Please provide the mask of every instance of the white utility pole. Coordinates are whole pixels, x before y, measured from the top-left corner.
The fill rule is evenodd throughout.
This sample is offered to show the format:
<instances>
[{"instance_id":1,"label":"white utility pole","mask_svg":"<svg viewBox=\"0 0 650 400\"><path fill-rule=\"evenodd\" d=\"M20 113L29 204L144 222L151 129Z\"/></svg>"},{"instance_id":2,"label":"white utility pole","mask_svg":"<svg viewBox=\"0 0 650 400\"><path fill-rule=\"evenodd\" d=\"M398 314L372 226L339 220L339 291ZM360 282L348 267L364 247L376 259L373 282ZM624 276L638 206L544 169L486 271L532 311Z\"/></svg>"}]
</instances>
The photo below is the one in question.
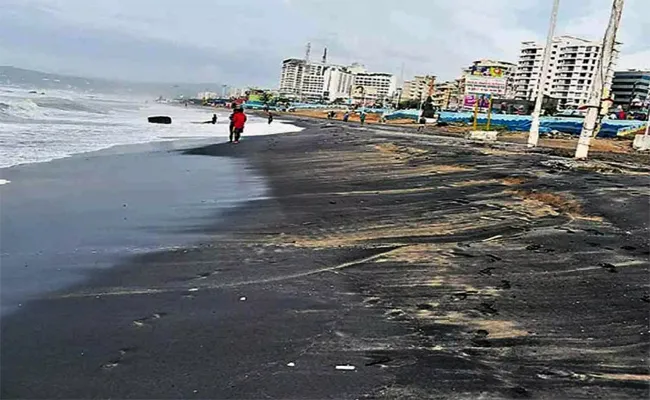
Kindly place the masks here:
<instances>
[{"instance_id":1,"label":"white utility pole","mask_svg":"<svg viewBox=\"0 0 650 400\"><path fill-rule=\"evenodd\" d=\"M547 74L549 67L553 40L557 19L559 4L559 0L554 0L550 21L546 44L543 55L543 59L540 77L538 84L538 91L534 109L532 116L531 126L528 139L528 147L536 147L538 142L541 110L543 102L545 87L547 80Z\"/></svg>"},{"instance_id":2,"label":"white utility pole","mask_svg":"<svg viewBox=\"0 0 650 400\"><path fill-rule=\"evenodd\" d=\"M575 154L575 159L586 159L588 154L591 139L595 131L603 96L604 89L613 58L616 35L619 25L624 4L624 0L613 0L612 8L609 22L604 37L600 56L596 68L587 105L587 113L585 117L580 137L577 146Z\"/></svg>"}]
</instances>

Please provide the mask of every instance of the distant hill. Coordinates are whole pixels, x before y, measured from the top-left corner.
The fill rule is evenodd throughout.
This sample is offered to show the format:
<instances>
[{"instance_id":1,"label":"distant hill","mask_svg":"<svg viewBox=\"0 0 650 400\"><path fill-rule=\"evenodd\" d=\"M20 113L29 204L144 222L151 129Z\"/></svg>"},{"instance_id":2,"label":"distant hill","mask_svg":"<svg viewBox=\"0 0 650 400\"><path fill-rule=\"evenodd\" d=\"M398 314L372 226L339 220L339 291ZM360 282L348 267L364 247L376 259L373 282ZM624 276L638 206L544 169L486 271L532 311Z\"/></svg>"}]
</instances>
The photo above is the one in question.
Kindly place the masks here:
<instances>
[{"instance_id":1,"label":"distant hill","mask_svg":"<svg viewBox=\"0 0 650 400\"><path fill-rule=\"evenodd\" d=\"M49 73L7 66L0 66L0 85L10 85L22 87L28 90L46 91L51 90L70 90L91 93L126 94L143 95L151 97L162 96L166 98L174 98L182 95L186 97L193 97L199 92L210 91L218 93L222 93L222 85L218 83L150 83L134 82L82 77Z\"/></svg>"}]
</instances>

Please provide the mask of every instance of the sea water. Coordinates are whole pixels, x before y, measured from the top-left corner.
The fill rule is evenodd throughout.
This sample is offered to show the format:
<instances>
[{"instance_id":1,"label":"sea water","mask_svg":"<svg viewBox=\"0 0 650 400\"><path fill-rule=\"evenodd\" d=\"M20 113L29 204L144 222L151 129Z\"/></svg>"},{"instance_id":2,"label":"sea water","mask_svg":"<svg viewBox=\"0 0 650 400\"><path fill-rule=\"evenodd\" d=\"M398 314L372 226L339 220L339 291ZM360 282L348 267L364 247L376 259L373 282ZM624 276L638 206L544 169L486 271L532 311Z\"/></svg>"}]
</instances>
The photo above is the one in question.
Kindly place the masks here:
<instances>
[{"instance_id":1,"label":"sea water","mask_svg":"<svg viewBox=\"0 0 650 400\"><path fill-rule=\"evenodd\" d=\"M193 245L209 239L200 227L217 223L222 212L252 200L263 199L268 193L266 182L242 160L183 154L171 150L186 147L195 142L210 143L226 141L228 133L228 113L216 111L219 120L216 125L199 123L211 119L213 110L153 103L140 99L59 91L42 95L15 88L1 87L0 92L0 166L0 221L0 292L3 315L20 310L29 302L83 281L90 274L118 263L125 258L152 251L160 251ZM296 126L275 121L271 125L259 118L249 117L244 137L300 130ZM152 115L169 115L174 119L171 125L148 124L146 117Z\"/></svg>"},{"instance_id":2,"label":"sea water","mask_svg":"<svg viewBox=\"0 0 650 400\"><path fill-rule=\"evenodd\" d=\"M143 98L132 98L65 91L49 91L45 94L33 93L23 88L0 85L0 168L26 163L41 162L118 145L131 144L183 138L210 138L223 139L228 136L228 111L157 103ZM301 128L276 120L270 125L263 119L249 116L244 136L252 136L297 131ZM171 125L149 124L146 117L155 115L169 115L173 121ZM214 112L218 115L217 125L200 123L211 119Z\"/></svg>"}]
</instances>

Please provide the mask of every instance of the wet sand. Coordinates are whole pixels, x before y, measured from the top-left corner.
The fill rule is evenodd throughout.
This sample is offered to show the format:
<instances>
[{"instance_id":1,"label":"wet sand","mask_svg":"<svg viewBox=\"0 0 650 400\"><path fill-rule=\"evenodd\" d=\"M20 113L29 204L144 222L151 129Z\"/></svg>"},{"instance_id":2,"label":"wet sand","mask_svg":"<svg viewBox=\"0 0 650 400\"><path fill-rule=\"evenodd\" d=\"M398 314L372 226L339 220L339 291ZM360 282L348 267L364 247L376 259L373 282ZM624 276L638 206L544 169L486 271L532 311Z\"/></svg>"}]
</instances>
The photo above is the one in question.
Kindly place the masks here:
<instances>
[{"instance_id":1,"label":"wet sand","mask_svg":"<svg viewBox=\"0 0 650 400\"><path fill-rule=\"evenodd\" d=\"M190 150L191 155L242 157L269 181L270 197L230 210L199 230L212 238L185 249L142 255L94 275L84 283L29 304L2 322L2 398L633 398L647 398L650 379L647 367L650 299L647 283L649 269L648 224L649 169L628 159L578 166L541 152L528 153L516 145L476 146L455 138L436 137L307 121L304 132L243 140L240 145L212 145ZM336 370L336 365L354 365L354 371Z\"/></svg>"}]
</instances>

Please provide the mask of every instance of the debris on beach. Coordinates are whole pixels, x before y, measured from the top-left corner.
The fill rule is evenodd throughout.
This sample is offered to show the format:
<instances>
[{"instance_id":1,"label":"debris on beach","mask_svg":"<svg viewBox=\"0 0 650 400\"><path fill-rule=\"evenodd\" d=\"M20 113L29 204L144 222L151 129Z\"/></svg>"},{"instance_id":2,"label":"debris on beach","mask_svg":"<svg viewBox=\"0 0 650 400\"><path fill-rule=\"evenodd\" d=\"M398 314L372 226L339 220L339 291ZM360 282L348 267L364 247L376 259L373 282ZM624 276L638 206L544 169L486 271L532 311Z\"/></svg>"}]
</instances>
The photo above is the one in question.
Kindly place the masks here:
<instances>
[{"instance_id":1,"label":"debris on beach","mask_svg":"<svg viewBox=\"0 0 650 400\"><path fill-rule=\"evenodd\" d=\"M147 118L149 123L164 124L169 124L173 123L171 117L167 116L152 116Z\"/></svg>"},{"instance_id":2,"label":"debris on beach","mask_svg":"<svg viewBox=\"0 0 650 400\"><path fill-rule=\"evenodd\" d=\"M499 239L503 237L503 235L497 235L493 236L489 238L482 240L482 242L486 242L495 240Z\"/></svg>"}]
</instances>

